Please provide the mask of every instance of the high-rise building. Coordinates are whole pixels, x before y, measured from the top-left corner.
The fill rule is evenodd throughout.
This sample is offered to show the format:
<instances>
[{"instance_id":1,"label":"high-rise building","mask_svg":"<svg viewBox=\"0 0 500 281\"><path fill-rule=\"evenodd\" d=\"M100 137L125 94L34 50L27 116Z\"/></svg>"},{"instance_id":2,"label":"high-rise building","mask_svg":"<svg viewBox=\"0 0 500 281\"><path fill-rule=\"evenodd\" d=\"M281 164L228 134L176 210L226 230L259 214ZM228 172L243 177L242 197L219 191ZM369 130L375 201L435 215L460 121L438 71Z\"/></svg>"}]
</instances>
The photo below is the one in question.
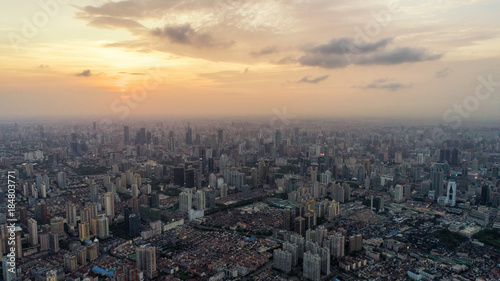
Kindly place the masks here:
<instances>
[{"instance_id":1,"label":"high-rise building","mask_svg":"<svg viewBox=\"0 0 500 281\"><path fill-rule=\"evenodd\" d=\"M64 268L66 272L74 272L77 268L78 264L77 263L77 257L74 255L69 253L64 255Z\"/></svg>"},{"instance_id":2,"label":"high-rise building","mask_svg":"<svg viewBox=\"0 0 500 281\"><path fill-rule=\"evenodd\" d=\"M433 190L436 197L441 197L443 194L443 187L444 175L443 164L441 163L436 163L431 166L430 174L431 184L431 190ZM433 199L438 199L436 198L430 198Z\"/></svg>"},{"instance_id":3,"label":"high-rise building","mask_svg":"<svg viewBox=\"0 0 500 281\"><path fill-rule=\"evenodd\" d=\"M290 252L279 249L275 249L273 252L273 265L274 267L283 271L287 273L291 271L292 261L292 255Z\"/></svg>"},{"instance_id":4,"label":"high-rise building","mask_svg":"<svg viewBox=\"0 0 500 281\"><path fill-rule=\"evenodd\" d=\"M136 265L137 269L143 271L145 276L149 278L153 278L157 276L156 267L156 248L152 246L143 246L136 249Z\"/></svg>"},{"instance_id":5,"label":"high-rise building","mask_svg":"<svg viewBox=\"0 0 500 281\"><path fill-rule=\"evenodd\" d=\"M52 233L52 231L49 235L50 245L50 249L54 252L56 253L59 252L60 248L59 247L59 235L56 233Z\"/></svg>"},{"instance_id":6,"label":"high-rise building","mask_svg":"<svg viewBox=\"0 0 500 281\"><path fill-rule=\"evenodd\" d=\"M329 240L331 241L331 255L336 258L339 258L344 256L345 248L345 236L339 233L335 233L329 236Z\"/></svg>"},{"instance_id":7,"label":"high-rise building","mask_svg":"<svg viewBox=\"0 0 500 281\"><path fill-rule=\"evenodd\" d=\"M91 262L97 259L97 258L99 254L99 242L95 242L90 244L86 247L87 249L87 257Z\"/></svg>"},{"instance_id":8,"label":"high-rise building","mask_svg":"<svg viewBox=\"0 0 500 281\"><path fill-rule=\"evenodd\" d=\"M99 198L98 190L98 186L96 185L90 185L90 201L96 203L98 202Z\"/></svg>"},{"instance_id":9,"label":"high-rise building","mask_svg":"<svg viewBox=\"0 0 500 281\"><path fill-rule=\"evenodd\" d=\"M8 281L14 281L17 279L15 270L15 266L10 266L9 263L9 258L8 256L4 256L2 259L3 275L3 280Z\"/></svg>"},{"instance_id":10,"label":"high-rise building","mask_svg":"<svg viewBox=\"0 0 500 281\"><path fill-rule=\"evenodd\" d=\"M197 210L204 210L205 208L206 203L205 192L202 190L198 190L195 194L195 206Z\"/></svg>"},{"instance_id":11,"label":"high-rise building","mask_svg":"<svg viewBox=\"0 0 500 281\"><path fill-rule=\"evenodd\" d=\"M181 186L181 187L184 186L184 168L182 167L175 167L173 169L174 185Z\"/></svg>"},{"instance_id":12,"label":"high-rise building","mask_svg":"<svg viewBox=\"0 0 500 281\"><path fill-rule=\"evenodd\" d=\"M109 192L107 192L106 194L105 192L104 199L105 215L110 219L108 220L112 221L114 217L114 197L113 193Z\"/></svg>"},{"instance_id":13,"label":"high-rise building","mask_svg":"<svg viewBox=\"0 0 500 281\"><path fill-rule=\"evenodd\" d=\"M222 183L220 186L220 197L223 198L227 197L228 195L228 188L227 183Z\"/></svg>"},{"instance_id":14,"label":"high-rise building","mask_svg":"<svg viewBox=\"0 0 500 281\"><path fill-rule=\"evenodd\" d=\"M394 201L397 202L402 202L404 197L403 198L404 189L403 185L396 185L394 191Z\"/></svg>"},{"instance_id":15,"label":"high-rise building","mask_svg":"<svg viewBox=\"0 0 500 281\"><path fill-rule=\"evenodd\" d=\"M351 253L355 251L361 251L363 246L362 234L355 234L355 235L351 235L349 238L349 252Z\"/></svg>"},{"instance_id":16,"label":"high-rise building","mask_svg":"<svg viewBox=\"0 0 500 281\"><path fill-rule=\"evenodd\" d=\"M321 259L321 272L325 275L329 275L330 273L330 249L327 247L322 247L319 254Z\"/></svg>"},{"instance_id":17,"label":"high-rise building","mask_svg":"<svg viewBox=\"0 0 500 281\"><path fill-rule=\"evenodd\" d=\"M75 254L79 265L86 265L87 263L87 251L86 247L80 245L74 249Z\"/></svg>"},{"instance_id":18,"label":"high-rise building","mask_svg":"<svg viewBox=\"0 0 500 281\"><path fill-rule=\"evenodd\" d=\"M284 242L283 245L283 250L288 252L292 254L292 266L296 266L298 263L299 253L299 249L298 245L290 243L291 242Z\"/></svg>"},{"instance_id":19,"label":"high-rise building","mask_svg":"<svg viewBox=\"0 0 500 281\"><path fill-rule=\"evenodd\" d=\"M29 242L31 246L37 246L38 244L38 234L37 223L35 219L30 218L28 221L28 228L29 238Z\"/></svg>"},{"instance_id":20,"label":"high-rise building","mask_svg":"<svg viewBox=\"0 0 500 281\"><path fill-rule=\"evenodd\" d=\"M283 215L283 229L288 230L292 230L292 213L290 209L285 209Z\"/></svg>"},{"instance_id":21,"label":"high-rise building","mask_svg":"<svg viewBox=\"0 0 500 281\"><path fill-rule=\"evenodd\" d=\"M109 221L107 216L100 216L98 220L98 235L99 239L104 239L108 237L109 235Z\"/></svg>"},{"instance_id":22,"label":"high-rise building","mask_svg":"<svg viewBox=\"0 0 500 281\"><path fill-rule=\"evenodd\" d=\"M47 251L50 249L50 237L49 233L41 233L39 236L40 252Z\"/></svg>"},{"instance_id":23,"label":"high-rise building","mask_svg":"<svg viewBox=\"0 0 500 281\"><path fill-rule=\"evenodd\" d=\"M456 188L457 190L456 184L455 182L449 181L447 187L447 204L452 205L450 206L455 206L456 202Z\"/></svg>"},{"instance_id":24,"label":"high-rise building","mask_svg":"<svg viewBox=\"0 0 500 281\"><path fill-rule=\"evenodd\" d=\"M130 143L130 137L129 130L129 126L124 126L124 144L127 145Z\"/></svg>"},{"instance_id":25,"label":"high-rise building","mask_svg":"<svg viewBox=\"0 0 500 281\"><path fill-rule=\"evenodd\" d=\"M245 199L249 199L251 195L251 190L249 185L248 184L244 184L242 187L242 198Z\"/></svg>"},{"instance_id":26,"label":"high-rise building","mask_svg":"<svg viewBox=\"0 0 500 281\"><path fill-rule=\"evenodd\" d=\"M78 227L79 239L81 241L83 241L90 238L90 224L87 222L81 222L83 223L79 223Z\"/></svg>"},{"instance_id":27,"label":"high-rise building","mask_svg":"<svg viewBox=\"0 0 500 281\"><path fill-rule=\"evenodd\" d=\"M189 189L188 191L184 191L179 194L179 209L184 212L187 212L192 209L192 193Z\"/></svg>"},{"instance_id":28,"label":"high-rise building","mask_svg":"<svg viewBox=\"0 0 500 281\"><path fill-rule=\"evenodd\" d=\"M77 225L77 216L76 207L71 201L67 201L66 204L66 221L69 227L70 226L73 230Z\"/></svg>"},{"instance_id":29,"label":"high-rise building","mask_svg":"<svg viewBox=\"0 0 500 281\"><path fill-rule=\"evenodd\" d=\"M129 217L128 221L128 225L129 235L131 235L133 237L139 236L140 232L140 227L139 220L140 222L139 216L135 214L131 214Z\"/></svg>"},{"instance_id":30,"label":"high-rise building","mask_svg":"<svg viewBox=\"0 0 500 281\"><path fill-rule=\"evenodd\" d=\"M294 231L302 236L305 234L305 230L306 226L305 220L303 217L299 216L300 217L295 218L294 223Z\"/></svg>"},{"instance_id":31,"label":"high-rise building","mask_svg":"<svg viewBox=\"0 0 500 281\"><path fill-rule=\"evenodd\" d=\"M303 274L304 278L315 281L319 281L320 280L321 272L321 257L317 254L313 254L310 252L306 252L305 254L304 252L303 267Z\"/></svg>"}]
</instances>

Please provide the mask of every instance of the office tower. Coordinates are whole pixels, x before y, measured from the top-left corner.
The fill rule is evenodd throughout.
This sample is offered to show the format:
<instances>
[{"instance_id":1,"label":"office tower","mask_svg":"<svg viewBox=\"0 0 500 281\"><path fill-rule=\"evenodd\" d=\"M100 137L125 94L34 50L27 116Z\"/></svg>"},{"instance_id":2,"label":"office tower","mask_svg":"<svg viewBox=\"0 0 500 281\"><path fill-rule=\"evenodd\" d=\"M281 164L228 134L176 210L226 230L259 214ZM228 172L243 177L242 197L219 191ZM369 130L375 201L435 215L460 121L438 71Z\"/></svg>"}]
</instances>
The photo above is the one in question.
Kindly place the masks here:
<instances>
[{"instance_id":1,"label":"office tower","mask_svg":"<svg viewBox=\"0 0 500 281\"><path fill-rule=\"evenodd\" d=\"M302 236L305 234L306 223L304 218L300 216L296 218L295 217L294 224L294 231Z\"/></svg>"},{"instance_id":2,"label":"office tower","mask_svg":"<svg viewBox=\"0 0 500 281\"><path fill-rule=\"evenodd\" d=\"M77 226L77 220L76 207L71 201L67 201L66 204L66 221L68 225L72 229Z\"/></svg>"},{"instance_id":3,"label":"office tower","mask_svg":"<svg viewBox=\"0 0 500 281\"><path fill-rule=\"evenodd\" d=\"M344 203L345 193L344 187L338 184L334 184L333 187L333 199L340 203Z\"/></svg>"},{"instance_id":4,"label":"office tower","mask_svg":"<svg viewBox=\"0 0 500 281\"><path fill-rule=\"evenodd\" d=\"M228 188L227 183L222 183L220 186L220 197L223 198L227 197L228 195Z\"/></svg>"},{"instance_id":5,"label":"office tower","mask_svg":"<svg viewBox=\"0 0 500 281\"><path fill-rule=\"evenodd\" d=\"M218 135L217 140L219 147L221 147L223 143L223 130L221 129L218 130Z\"/></svg>"},{"instance_id":6,"label":"office tower","mask_svg":"<svg viewBox=\"0 0 500 281\"><path fill-rule=\"evenodd\" d=\"M140 232L139 216L135 214L131 214L129 217L128 227L129 235L133 237L139 236Z\"/></svg>"},{"instance_id":7,"label":"office tower","mask_svg":"<svg viewBox=\"0 0 500 281\"><path fill-rule=\"evenodd\" d=\"M90 185L90 201L96 203L98 202L99 197L98 190L98 186L96 185Z\"/></svg>"},{"instance_id":8,"label":"office tower","mask_svg":"<svg viewBox=\"0 0 500 281\"><path fill-rule=\"evenodd\" d=\"M159 193L155 192L152 192L151 195L151 204L150 204L152 208L159 208L160 206L160 198Z\"/></svg>"},{"instance_id":9,"label":"office tower","mask_svg":"<svg viewBox=\"0 0 500 281\"><path fill-rule=\"evenodd\" d=\"M58 184L60 188L66 188L66 182L67 184L66 177L66 173L64 172L58 172L57 178Z\"/></svg>"},{"instance_id":10,"label":"office tower","mask_svg":"<svg viewBox=\"0 0 500 281\"><path fill-rule=\"evenodd\" d=\"M127 145L130 143L130 139L129 126L124 126L124 144Z\"/></svg>"},{"instance_id":11,"label":"office tower","mask_svg":"<svg viewBox=\"0 0 500 281\"><path fill-rule=\"evenodd\" d=\"M273 252L273 266L278 269L286 273L290 272L291 271L292 261L292 255L290 252L279 249L275 249Z\"/></svg>"},{"instance_id":12,"label":"office tower","mask_svg":"<svg viewBox=\"0 0 500 281\"><path fill-rule=\"evenodd\" d=\"M292 230L292 213L290 209L285 209L283 215L283 229L288 230Z\"/></svg>"},{"instance_id":13,"label":"office tower","mask_svg":"<svg viewBox=\"0 0 500 281\"><path fill-rule=\"evenodd\" d=\"M81 265L85 265L87 262L87 252L86 247L80 245L74 249L75 255L77 259L78 264L81 266Z\"/></svg>"},{"instance_id":14,"label":"office tower","mask_svg":"<svg viewBox=\"0 0 500 281\"><path fill-rule=\"evenodd\" d=\"M443 164L441 163L436 163L431 166L430 174L431 184L431 188L434 192L435 196L439 197L443 196L443 187L444 175ZM438 199L436 198L430 198L433 199Z\"/></svg>"},{"instance_id":15,"label":"office tower","mask_svg":"<svg viewBox=\"0 0 500 281\"><path fill-rule=\"evenodd\" d=\"M215 208L215 201L216 195L215 190L211 189L205 192L206 202L205 208L207 209L211 209Z\"/></svg>"},{"instance_id":16,"label":"office tower","mask_svg":"<svg viewBox=\"0 0 500 281\"><path fill-rule=\"evenodd\" d=\"M394 195L394 201L397 202L402 202L404 197L403 198L404 188L402 185L397 185L395 186Z\"/></svg>"},{"instance_id":17,"label":"office tower","mask_svg":"<svg viewBox=\"0 0 500 281\"><path fill-rule=\"evenodd\" d=\"M184 186L184 168L182 167L175 167L177 168L173 168L174 184L174 185L181 186L181 187Z\"/></svg>"},{"instance_id":18,"label":"office tower","mask_svg":"<svg viewBox=\"0 0 500 281\"><path fill-rule=\"evenodd\" d=\"M66 272L74 272L77 268L77 258L75 255L71 254L65 254L64 257L64 268Z\"/></svg>"},{"instance_id":19,"label":"office tower","mask_svg":"<svg viewBox=\"0 0 500 281\"><path fill-rule=\"evenodd\" d=\"M189 169L185 171L185 187L187 188L191 188L195 187L195 172L193 169Z\"/></svg>"},{"instance_id":20,"label":"office tower","mask_svg":"<svg viewBox=\"0 0 500 281\"><path fill-rule=\"evenodd\" d=\"M14 281L17 279L15 269L15 267L9 265L9 258L8 256L4 256L2 259L3 275L3 280L6 281Z\"/></svg>"},{"instance_id":21,"label":"office tower","mask_svg":"<svg viewBox=\"0 0 500 281\"><path fill-rule=\"evenodd\" d=\"M192 194L190 190L186 191L184 191L179 194L179 209L184 212L187 212L192 209Z\"/></svg>"},{"instance_id":22,"label":"office tower","mask_svg":"<svg viewBox=\"0 0 500 281\"><path fill-rule=\"evenodd\" d=\"M100 216L98 220L98 235L99 239L104 239L108 237L109 235L109 221L107 216Z\"/></svg>"},{"instance_id":23,"label":"office tower","mask_svg":"<svg viewBox=\"0 0 500 281\"><path fill-rule=\"evenodd\" d=\"M108 220L112 221L114 217L114 198L113 193L109 192L108 192L104 194L104 199L105 215L110 219Z\"/></svg>"},{"instance_id":24,"label":"office tower","mask_svg":"<svg viewBox=\"0 0 500 281\"><path fill-rule=\"evenodd\" d=\"M304 252L303 267L303 274L304 278L315 281L319 281L320 280L321 270L321 258L320 256L316 254L312 254L311 252L306 252L305 254Z\"/></svg>"},{"instance_id":25,"label":"office tower","mask_svg":"<svg viewBox=\"0 0 500 281\"><path fill-rule=\"evenodd\" d=\"M244 184L242 187L242 198L245 199L249 199L251 195L249 194L251 193L250 186L248 184Z\"/></svg>"},{"instance_id":26,"label":"office tower","mask_svg":"<svg viewBox=\"0 0 500 281\"><path fill-rule=\"evenodd\" d=\"M82 222L84 223L79 223L78 228L79 236L79 240L82 241L83 241L90 238L90 224L87 222Z\"/></svg>"},{"instance_id":27,"label":"office tower","mask_svg":"<svg viewBox=\"0 0 500 281\"><path fill-rule=\"evenodd\" d=\"M127 206L124 206L123 210L124 216L124 225L126 230L128 230L129 226L129 217L132 213L132 211L131 207Z\"/></svg>"},{"instance_id":28,"label":"office tower","mask_svg":"<svg viewBox=\"0 0 500 281\"><path fill-rule=\"evenodd\" d=\"M49 233L50 247L50 249L56 253L59 252L60 248L59 247L59 235L56 233L51 233L53 232Z\"/></svg>"},{"instance_id":29,"label":"office tower","mask_svg":"<svg viewBox=\"0 0 500 281\"><path fill-rule=\"evenodd\" d=\"M29 238L29 242L31 246L37 246L38 244L38 234L37 223L35 219L30 218L28 221L28 228Z\"/></svg>"},{"instance_id":30,"label":"office tower","mask_svg":"<svg viewBox=\"0 0 500 281\"><path fill-rule=\"evenodd\" d=\"M40 252L47 251L50 249L50 235L47 233L41 233L39 236Z\"/></svg>"},{"instance_id":31,"label":"office tower","mask_svg":"<svg viewBox=\"0 0 500 281\"><path fill-rule=\"evenodd\" d=\"M457 183L449 181L447 187L447 204L452 205L450 206L455 206L456 202L456 184Z\"/></svg>"},{"instance_id":32,"label":"office tower","mask_svg":"<svg viewBox=\"0 0 500 281\"><path fill-rule=\"evenodd\" d=\"M156 275L156 248L152 246L142 246L136 249L136 265L137 269L143 271L145 276L149 278L154 278Z\"/></svg>"},{"instance_id":33,"label":"office tower","mask_svg":"<svg viewBox=\"0 0 500 281\"><path fill-rule=\"evenodd\" d=\"M192 139L193 141L192 133L192 129L188 123L188 127L185 135L185 141L186 145L192 145Z\"/></svg>"},{"instance_id":34,"label":"office tower","mask_svg":"<svg viewBox=\"0 0 500 281\"><path fill-rule=\"evenodd\" d=\"M483 185L481 189L481 204L488 204L489 200L490 202L491 194L491 190L489 186L487 185Z\"/></svg>"},{"instance_id":35,"label":"office tower","mask_svg":"<svg viewBox=\"0 0 500 281\"><path fill-rule=\"evenodd\" d=\"M339 233L335 233L329 236L329 240L331 241L331 255L336 258L339 258L344 256L345 244L345 236Z\"/></svg>"}]
</instances>

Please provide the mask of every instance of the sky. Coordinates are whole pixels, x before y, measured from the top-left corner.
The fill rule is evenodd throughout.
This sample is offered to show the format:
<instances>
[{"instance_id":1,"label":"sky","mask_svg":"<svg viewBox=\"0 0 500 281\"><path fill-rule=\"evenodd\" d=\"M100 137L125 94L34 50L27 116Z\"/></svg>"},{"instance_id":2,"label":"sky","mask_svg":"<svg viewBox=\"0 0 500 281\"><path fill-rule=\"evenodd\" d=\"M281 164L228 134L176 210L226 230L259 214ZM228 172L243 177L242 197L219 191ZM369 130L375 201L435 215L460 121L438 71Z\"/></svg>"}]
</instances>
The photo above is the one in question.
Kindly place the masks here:
<instances>
[{"instance_id":1,"label":"sky","mask_svg":"<svg viewBox=\"0 0 500 281\"><path fill-rule=\"evenodd\" d=\"M3 1L0 13L0 118L102 116L122 119L146 116L178 115L183 116L234 116L271 115L278 111L301 117L347 117L431 118L451 123L455 119L498 119L500 115L500 2L496 0L375 0L371 1L345 0L209 0L189 1L131 0L119 1L97 0L18 0Z\"/></svg>"}]
</instances>

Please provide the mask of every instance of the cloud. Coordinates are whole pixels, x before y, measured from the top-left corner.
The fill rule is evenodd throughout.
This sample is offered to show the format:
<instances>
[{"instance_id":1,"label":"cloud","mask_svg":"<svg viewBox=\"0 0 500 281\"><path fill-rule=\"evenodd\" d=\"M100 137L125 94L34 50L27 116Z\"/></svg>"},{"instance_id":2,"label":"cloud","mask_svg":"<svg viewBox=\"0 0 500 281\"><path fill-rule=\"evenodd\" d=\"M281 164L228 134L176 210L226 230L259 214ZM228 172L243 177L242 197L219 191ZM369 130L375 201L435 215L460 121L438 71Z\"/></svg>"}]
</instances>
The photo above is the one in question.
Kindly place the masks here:
<instances>
[{"instance_id":1,"label":"cloud","mask_svg":"<svg viewBox=\"0 0 500 281\"><path fill-rule=\"evenodd\" d=\"M395 91L406 88L410 88L414 85L410 83L407 84L398 82L393 82L392 80L394 79L383 78L381 79L377 79L372 82L368 84L362 84L358 87L364 89L384 89L392 91Z\"/></svg>"},{"instance_id":2,"label":"cloud","mask_svg":"<svg viewBox=\"0 0 500 281\"><path fill-rule=\"evenodd\" d=\"M102 16L98 17L96 17L91 20L88 24L89 26L93 26L93 27L110 29L119 28L123 28L128 30L132 32L140 30L145 30L146 28L141 24L136 21L128 19L112 17Z\"/></svg>"},{"instance_id":3,"label":"cloud","mask_svg":"<svg viewBox=\"0 0 500 281\"><path fill-rule=\"evenodd\" d=\"M447 68L443 68L445 69L440 70L435 73L435 77L438 78L444 78L448 76L451 72L451 69Z\"/></svg>"},{"instance_id":4,"label":"cloud","mask_svg":"<svg viewBox=\"0 0 500 281\"><path fill-rule=\"evenodd\" d=\"M323 75L325 76L321 76L311 79L308 78L311 76L306 76L297 81L297 83L309 83L316 84L327 79L330 76L328 75Z\"/></svg>"},{"instance_id":5,"label":"cloud","mask_svg":"<svg viewBox=\"0 0 500 281\"><path fill-rule=\"evenodd\" d=\"M198 32L193 29L190 24L183 24L185 25L171 26L166 26L163 28L158 28L152 29L151 33L155 36L160 37L168 38L170 42L176 44L191 45L199 48L210 47L226 47L233 44L235 42L216 42L210 34L206 33Z\"/></svg>"},{"instance_id":6,"label":"cloud","mask_svg":"<svg viewBox=\"0 0 500 281\"><path fill-rule=\"evenodd\" d=\"M76 74L77 77L88 77L92 75L91 70L87 69L85 70L83 70L83 71Z\"/></svg>"},{"instance_id":7,"label":"cloud","mask_svg":"<svg viewBox=\"0 0 500 281\"><path fill-rule=\"evenodd\" d=\"M329 43L311 47L304 49L305 54L298 59L299 63L305 66L315 66L325 68L342 68L352 64L355 65L386 65L435 60L441 58L442 54L429 54L425 49L421 48L401 47L389 48L389 44L394 40L390 38L381 39L373 43L357 43L354 38L344 37L345 38L332 39Z\"/></svg>"},{"instance_id":8,"label":"cloud","mask_svg":"<svg viewBox=\"0 0 500 281\"><path fill-rule=\"evenodd\" d=\"M263 56L265 55L272 54L278 52L278 48L275 46L268 46L264 48L257 52L252 52L251 55L255 57Z\"/></svg>"},{"instance_id":9,"label":"cloud","mask_svg":"<svg viewBox=\"0 0 500 281\"><path fill-rule=\"evenodd\" d=\"M38 68L43 71L44 70L49 68L49 65L44 64L40 64Z\"/></svg>"},{"instance_id":10,"label":"cloud","mask_svg":"<svg viewBox=\"0 0 500 281\"><path fill-rule=\"evenodd\" d=\"M273 63L277 64L293 64L297 63L297 59L291 56L287 56L283 58L276 62Z\"/></svg>"}]
</instances>

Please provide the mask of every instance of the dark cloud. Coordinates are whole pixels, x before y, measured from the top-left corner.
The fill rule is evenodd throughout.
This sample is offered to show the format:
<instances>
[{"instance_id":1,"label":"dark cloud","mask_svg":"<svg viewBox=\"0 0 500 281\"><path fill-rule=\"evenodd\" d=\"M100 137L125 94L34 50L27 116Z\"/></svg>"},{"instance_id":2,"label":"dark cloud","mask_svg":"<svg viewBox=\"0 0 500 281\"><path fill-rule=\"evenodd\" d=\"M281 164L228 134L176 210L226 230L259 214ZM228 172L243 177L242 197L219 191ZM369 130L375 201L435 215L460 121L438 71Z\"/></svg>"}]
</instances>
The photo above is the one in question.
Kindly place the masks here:
<instances>
[{"instance_id":1,"label":"dark cloud","mask_svg":"<svg viewBox=\"0 0 500 281\"><path fill-rule=\"evenodd\" d=\"M415 62L430 61L438 59L442 57L442 54L428 54L424 48L399 47L392 50L385 51L380 53L376 53L367 55L363 55L356 60L356 64L378 64L382 65L399 64L409 62Z\"/></svg>"},{"instance_id":2,"label":"dark cloud","mask_svg":"<svg viewBox=\"0 0 500 281\"><path fill-rule=\"evenodd\" d=\"M342 68L351 64L356 65L385 65L398 64L410 62L418 62L434 60L441 58L442 54L429 54L425 49L419 48L403 47L389 48L389 44L394 40L387 38L379 40L373 43L358 43L353 38L345 37L344 38L334 39L326 44L310 47L304 50L305 54L298 60L300 64L307 66L315 66L325 68Z\"/></svg>"},{"instance_id":3,"label":"dark cloud","mask_svg":"<svg viewBox=\"0 0 500 281\"><path fill-rule=\"evenodd\" d=\"M435 73L435 77L438 78L444 78L448 76L451 72L451 69L447 68L443 68L445 69L440 70Z\"/></svg>"},{"instance_id":4,"label":"dark cloud","mask_svg":"<svg viewBox=\"0 0 500 281\"><path fill-rule=\"evenodd\" d=\"M327 79L330 76L328 75L323 75L325 76L320 76L315 78L309 79L310 76L306 76L297 81L299 83L311 83L316 84Z\"/></svg>"},{"instance_id":5,"label":"dark cloud","mask_svg":"<svg viewBox=\"0 0 500 281\"><path fill-rule=\"evenodd\" d=\"M256 57L265 55L272 54L278 52L278 48L274 46L268 46L264 48L257 52L252 52L251 55Z\"/></svg>"},{"instance_id":6,"label":"dark cloud","mask_svg":"<svg viewBox=\"0 0 500 281\"><path fill-rule=\"evenodd\" d=\"M372 82L368 84L363 84L359 86L359 88L366 89L384 89L392 91L396 91L405 88L409 88L413 86L411 83L408 84L397 82L392 81L392 79L384 78L380 79L377 79Z\"/></svg>"},{"instance_id":7,"label":"dark cloud","mask_svg":"<svg viewBox=\"0 0 500 281\"><path fill-rule=\"evenodd\" d=\"M77 77L88 77L92 75L91 70L87 69L85 70L83 70L83 71L76 74Z\"/></svg>"},{"instance_id":8,"label":"dark cloud","mask_svg":"<svg viewBox=\"0 0 500 281\"><path fill-rule=\"evenodd\" d=\"M327 54L336 54L341 55L349 52L356 53L360 53L373 52L388 45L392 40L391 38L382 39L374 43L357 43L353 38L346 37L332 40L328 43L323 45L316 46L309 49L308 52L312 53Z\"/></svg>"},{"instance_id":9,"label":"dark cloud","mask_svg":"<svg viewBox=\"0 0 500 281\"><path fill-rule=\"evenodd\" d=\"M195 31L188 23L183 25L175 26L166 26L163 28L154 28L151 32L154 36L168 38L171 43L181 44L188 45L192 45L199 48L210 47L226 47L234 43L232 42L216 42L210 34Z\"/></svg>"}]
</instances>

